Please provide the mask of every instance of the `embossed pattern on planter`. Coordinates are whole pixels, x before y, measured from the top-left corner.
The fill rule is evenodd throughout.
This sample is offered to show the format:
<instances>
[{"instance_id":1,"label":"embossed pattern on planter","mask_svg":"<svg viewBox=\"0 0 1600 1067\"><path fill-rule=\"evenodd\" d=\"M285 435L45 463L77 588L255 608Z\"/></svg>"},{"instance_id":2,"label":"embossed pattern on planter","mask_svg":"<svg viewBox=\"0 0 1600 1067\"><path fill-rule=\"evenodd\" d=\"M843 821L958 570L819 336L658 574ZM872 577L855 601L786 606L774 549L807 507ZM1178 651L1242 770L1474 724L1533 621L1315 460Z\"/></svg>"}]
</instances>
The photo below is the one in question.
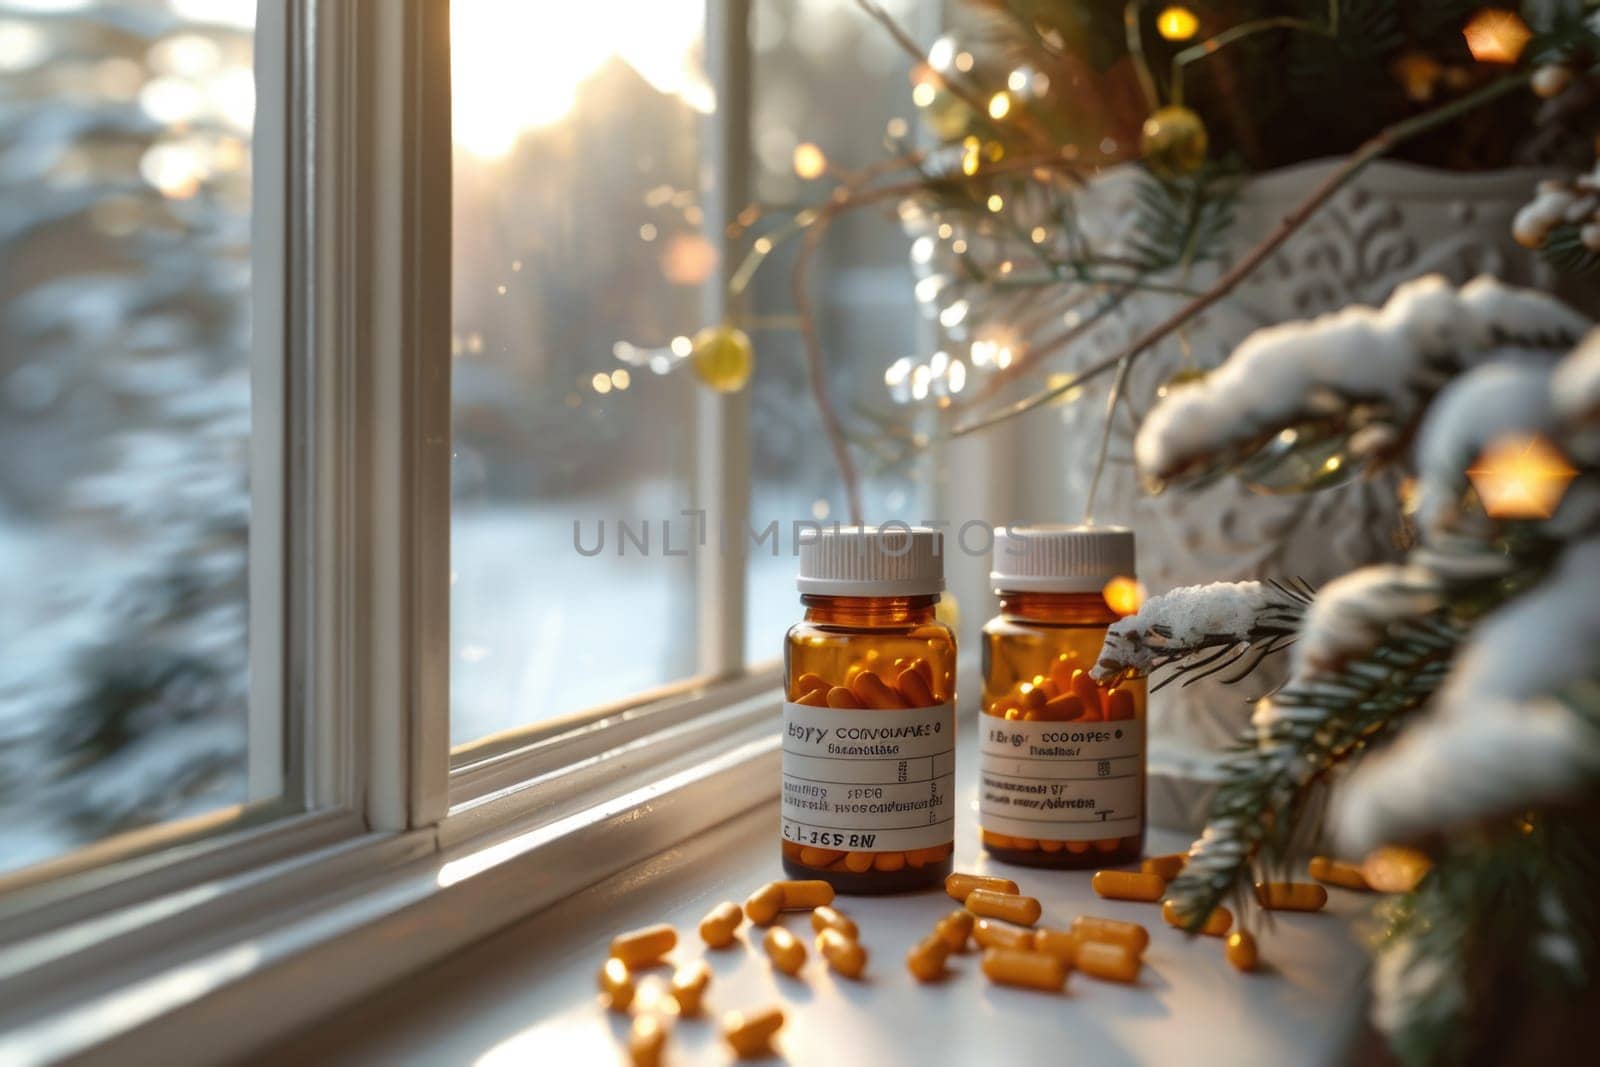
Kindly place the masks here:
<instances>
[{"instance_id":1,"label":"embossed pattern on planter","mask_svg":"<svg viewBox=\"0 0 1600 1067\"><path fill-rule=\"evenodd\" d=\"M1137 360L1130 373L1128 394L1113 423L1109 464L1094 508L1095 521L1125 523L1138 531L1140 576L1151 592L1214 580L1296 576L1318 585L1363 564L1397 557L1399 522L1394 490L1398 471L1315 494L1260 496L1230 478L1199 492L1177 492L1151 497L1139 486L1131 461L1131 435L1159 386L1182 365L1182 343L1190 344L1195 366L1212 368L1255 328L1322 314L1354 303L1381 304L1400 282L1438 272L1458 283L1487 272L1513 284L1550 286L1555 279L1547 265L1510 238L1510 220L1544 173L1530 170L1467 175L1378 162L1343 190L1228 299L1195 320L1183 339L1170 338ZM1074 521L1082 514L1105 416L1109 376L1093 384L1079 403L1060 406L1027 422L1026 454L1061 459L1040 465L1029 488L1040 509L1027 521ZM1232 743L1249 718L1250 703L1280 678L1281 662L1232 687L1209 680L1184 688L1172 686L1151 697L1152 738L1164 737L1186 749L1219 751ZM1251 180L1240 197L1224 261L1197 266L1185 282L1201 289L1264 235L1338 164L1324 160ZM1069 363L1058 358L1050 369L1064 370L1111 352L1179 306L1183 297L1142 293L1080 343ZM1109 171L1091 191L1095 204L1082 215L1107 240L1126 230L1133 211L1131 174Z\"/></svg>"}]
</instances>

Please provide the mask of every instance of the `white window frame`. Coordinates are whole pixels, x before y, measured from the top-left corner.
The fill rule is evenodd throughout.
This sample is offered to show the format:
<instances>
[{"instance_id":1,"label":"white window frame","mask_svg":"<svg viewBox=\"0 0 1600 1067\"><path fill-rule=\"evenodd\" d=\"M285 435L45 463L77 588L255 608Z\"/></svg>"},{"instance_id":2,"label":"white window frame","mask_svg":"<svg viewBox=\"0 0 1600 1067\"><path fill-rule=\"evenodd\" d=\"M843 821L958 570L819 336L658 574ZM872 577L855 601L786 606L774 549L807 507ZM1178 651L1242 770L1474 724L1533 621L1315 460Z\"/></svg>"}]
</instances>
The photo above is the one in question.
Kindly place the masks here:
<instances>
[{"instance_id":1,"label":"white window frame","mask_svg":"<svg viewBox=\"0 0 1600 1067\"><path fill-rule=\"evenodd\" d=\"M698 676L665 691L467 745L452 757L449 741L450 334L451 186L448 0L260 0L258 7L254 261L250 793L275 818L251 826L243 808L115 839L0 883L0 1061L50 1059L115 1049L118 1056L241 1055L499 927L777 795L777 667L745 668L743 551L702 554L697 571ZM707 122L705 166L723 178L704 202L707 232L723 233L747 193L749 0L709 0L707 51L721 109ZM694 506L737 529L749 511L748 398L703 392L697 400ZM723 317L722 286L707 287L707 320Z\"/></svg>"}]
</instances>

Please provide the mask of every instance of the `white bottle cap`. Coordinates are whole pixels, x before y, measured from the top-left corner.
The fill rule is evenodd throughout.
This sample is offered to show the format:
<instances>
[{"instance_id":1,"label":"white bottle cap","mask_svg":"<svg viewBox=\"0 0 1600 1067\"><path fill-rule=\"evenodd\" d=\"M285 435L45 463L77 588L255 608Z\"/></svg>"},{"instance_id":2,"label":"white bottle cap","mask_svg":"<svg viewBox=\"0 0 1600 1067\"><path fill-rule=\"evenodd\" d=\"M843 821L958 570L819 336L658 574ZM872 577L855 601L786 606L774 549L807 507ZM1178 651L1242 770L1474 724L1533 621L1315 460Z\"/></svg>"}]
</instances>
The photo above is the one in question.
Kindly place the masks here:
<instances>
[{"instance_id":1,"label":"white bottle cap","mask_svg":"<svg viewBox=\"0 0 1600 1067\"><path fill-rule=\"evenodd\" d=\"M942 534L935 530L893 523L880 527L842 526L802 530L799 545L800 570L796 585L802 594L845 596L911 596L939 594L944 588Z\"/></svg>"},{"instance_id":2,"label":"white bottle cap","mask_svg":"<svg viewBox=\"0 0 1600 1067\"><path fill-rule=\"evenodd\" d=\"M990 582L996 591L1069 593L1100 592L1108 581L1119 576L1133 577L1135 572L1135 545L1133 531L1120 527L1058 526L1027 526L996 529Z\"/></svg>"}]
</instances>

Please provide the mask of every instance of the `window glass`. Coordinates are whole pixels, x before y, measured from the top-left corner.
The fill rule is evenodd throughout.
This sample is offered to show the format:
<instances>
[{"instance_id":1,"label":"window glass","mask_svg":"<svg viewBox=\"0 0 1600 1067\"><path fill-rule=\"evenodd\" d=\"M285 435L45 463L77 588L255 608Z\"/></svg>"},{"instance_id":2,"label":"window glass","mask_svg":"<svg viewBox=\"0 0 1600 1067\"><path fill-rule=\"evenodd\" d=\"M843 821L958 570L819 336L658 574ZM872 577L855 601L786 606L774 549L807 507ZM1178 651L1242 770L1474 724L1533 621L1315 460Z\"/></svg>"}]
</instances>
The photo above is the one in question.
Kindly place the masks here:
<instances>
[{"instance_id":1,"label":"window glass","mask_svg":"<svg viewBox=\"0 0 1600 1067\"><path fill-rule=\"evenodd\" d=\"M917 128L910 93L911 58L852 0L757 0L753 9L752 179L756 198L770 213L752 232L771 230L801 207L825 202L840 173L864 169L891 157L885 138L892 122L902 139ZM752 525L759 530L776 518L782 538L775 558L768 544L751 549L746 616L746 657L752 664L779 657L783 635L798 613L792 533L795 521L851 521L844 487L810 392L803 341L793 327L792 267L799 240L780 243L756 276L750 292L756 320L776 326L753 332L757 363L751 386ZM827 361L829 390L842 420L865 436L872 430L871 413L891 407L883 376L897 358L926 351L925 325L914 297L908 245L891 206L847 212L833 223L809 274L816 326ZM886 465L857 448L865 517L872 522L932 519L924 463ZM929 0L894 0L881 5L918 39L927 39L938 25L940 4Z\"/></svg>"},{"instance_id":2,"label":"window glass","mask_svg":"<svg viewBox=\"0 0 1600 1067\"><path fill-rule=\"evenodd\" d=\"M0 6L0 589L0 871L22 867L120 832L245 801L247 722L246 564L248 519L250 210L253 0L10 0Z\"/></svg>"},{"instance_id":3,"label":"window glass","mask_svg":"<svg viewBox=\"0 0 1600 1067\"><path fill-rule=\"evenodd\" d=\"M703 128L714 103L703 62L705 11L702 0L657 0L649 4L536 4L521 0L454 0L452 11L454 158L454 301L451 732L454 744L613 701L694 673L696 633L692 558L681 555L689 535L697 380L682 355L701 322L705 287L718 281L716 244L702 231Z\"/></svg>"}]
</instances>

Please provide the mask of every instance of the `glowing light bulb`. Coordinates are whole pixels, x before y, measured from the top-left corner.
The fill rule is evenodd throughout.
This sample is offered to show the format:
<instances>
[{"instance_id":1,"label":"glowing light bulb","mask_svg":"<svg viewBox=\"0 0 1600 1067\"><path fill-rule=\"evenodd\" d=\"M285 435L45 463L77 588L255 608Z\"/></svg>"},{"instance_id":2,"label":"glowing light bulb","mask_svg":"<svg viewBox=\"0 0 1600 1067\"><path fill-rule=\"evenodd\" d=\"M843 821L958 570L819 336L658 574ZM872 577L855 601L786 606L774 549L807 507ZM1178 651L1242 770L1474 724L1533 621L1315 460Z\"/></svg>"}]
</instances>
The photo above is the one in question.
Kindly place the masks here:
<instances>
[{"instance_id":1,"label":"glowing light bulb","mask_svg":"<svg viewBox=\"0 0 1600 1067\"><path fill-rule=\"evenodd\" d=\"M815 143L803 142L793 150L793 168L797 176L807 181L823 176L827 167L827 160L825 154Z\"/></svg>"},{"instance_id":2,"label":"glowing light bulb","mask_svg":"<svg viewBox=\"0 0 1600 1067\"><path fill-rule=\"evenodd\" d=\"M1561 452L1539 435L1507 435L1492 442L1466 472L1487 514L1496 518L1549 518L1554 514L1568 486L1577 473Z\"/></svg>"},{"instance_id":3,"label":"glowing light bulb","mask_svg":"<svg viewBox=\"0 0 1600 1067\"><path fill-rule=\"evenodd\" d=\"M1515 12L1506 9L1484 8L1477 12L1462 30L1469 49L1478 62L1511 64L1516 62L1532 35L1531 30Z\"/></svg>"},{"instance_id":4,"label":"glowing light bulb","mask_svg":"<svg viewBox=\"0 0 1600 1067\"><path fill-rule=\"evenodd\" d=\"M1102 594L1108 606L1119 615L1131 615L1138 611L1145 597L1144 587L1134 578L1127 576L1118 576L1113 578L1103 587Z\"/></svg>"}]
</instances>

